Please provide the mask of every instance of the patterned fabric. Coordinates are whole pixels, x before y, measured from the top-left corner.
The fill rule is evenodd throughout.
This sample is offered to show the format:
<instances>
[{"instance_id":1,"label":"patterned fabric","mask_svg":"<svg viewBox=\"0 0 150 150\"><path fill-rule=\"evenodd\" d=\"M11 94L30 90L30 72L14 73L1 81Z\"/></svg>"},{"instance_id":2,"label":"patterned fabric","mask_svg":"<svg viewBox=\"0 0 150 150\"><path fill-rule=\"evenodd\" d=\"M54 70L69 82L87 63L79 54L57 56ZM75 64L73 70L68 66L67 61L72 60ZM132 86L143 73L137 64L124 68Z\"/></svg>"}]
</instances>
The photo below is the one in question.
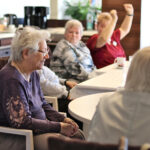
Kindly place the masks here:
<instances>
[{"instance_id":1,"label":"patterned fabric","mask_svg":"<svg viewBox=\"0 0 150 150\"><path fill-rule=\"evenodd\" d=\"M94 63L95 64L97 68L101 68L111 64L114 63L115 58L120 57L126 57L125 53L121 45L120 40L120 31L118 28L113 34L109 42L104 45L103 47L99 48L95 48L97 39L99 35L97 34L93 35L88 41L87 43L87 47L90 49L91 53Z\"/></svg>"},{"instance_id":2,"label":"patterned fabric","mask_svg":"<svg viewBox=\"0 0 150 150\"><path fill-rule=\"evenodd\" d=\"M4 126L8 126L16 128L21 128L30 129L34 131L34 133L39 133L56 132L60 132L60 122L64 120L64 116L63 116L54 110L45 100L43 96L43 94L40 88L39 75L35 72L32 73L30 78L30 82L27 82L19 72L16 68L12 67L9 63L0 71L0 121L0 125Z\"/></svg>"},{"instance_id":3,"label":"patterned fabric","mask_svg":"<svg viewBox=\"0 0 150 150\"><path fill-rule=\"evenodd\" d=\"M66 40L64 39L62 39L57 45L53 53L53 57L50 64L51 68L59 77L67 79L73 79L79 81L79 82L88 79L88 75L93 71L95 67L93 63L91 55L89 50L84 43L80 41L78 45L76 46L73 45Z\"/></svg>"}]
</instances>

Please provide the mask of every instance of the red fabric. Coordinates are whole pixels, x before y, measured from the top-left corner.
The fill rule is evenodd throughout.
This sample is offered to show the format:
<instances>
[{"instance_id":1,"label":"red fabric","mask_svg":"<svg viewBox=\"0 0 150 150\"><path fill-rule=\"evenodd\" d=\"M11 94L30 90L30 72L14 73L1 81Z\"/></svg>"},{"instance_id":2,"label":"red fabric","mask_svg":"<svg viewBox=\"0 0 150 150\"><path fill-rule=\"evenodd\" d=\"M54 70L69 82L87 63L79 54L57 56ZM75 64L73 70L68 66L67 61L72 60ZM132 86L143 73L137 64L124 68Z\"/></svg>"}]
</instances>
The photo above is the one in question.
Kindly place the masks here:
<instances>
[{"instance_id":1,"label":"red fabric","mask_svg":"<svg viewBox=\"0 0 150 150\"><path fill-rule=\"evenodd\" d=\"M118 28L113 34L111 38L111 44L106 43L103 47L99 48L95 48L97 39L98 38L98 34L93 35L87 42L87 46L90 50L93 60L93 61L97 68L101 68L113 63L114 63L115 58L118 57L126 57L124 50L121 45L120 40L120 31Z\"/></svg>"}]
</instances>

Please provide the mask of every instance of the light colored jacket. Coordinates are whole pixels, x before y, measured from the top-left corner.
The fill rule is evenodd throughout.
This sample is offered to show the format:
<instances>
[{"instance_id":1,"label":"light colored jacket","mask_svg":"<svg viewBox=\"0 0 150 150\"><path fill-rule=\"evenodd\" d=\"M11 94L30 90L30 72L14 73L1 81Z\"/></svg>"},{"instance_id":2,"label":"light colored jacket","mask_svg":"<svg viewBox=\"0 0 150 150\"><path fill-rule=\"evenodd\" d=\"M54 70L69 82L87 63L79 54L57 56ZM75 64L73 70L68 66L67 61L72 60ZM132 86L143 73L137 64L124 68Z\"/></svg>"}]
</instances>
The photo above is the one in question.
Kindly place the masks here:
<instances>
[{"instance_id":1,"label":"light colored jacket","mask_svg":"<svg viewBox=\"0 0 150 150\"><path fill-rule=\"evenodd\" d=\"M45 66L43 66L42 69L37 71L39 73L40 79L40 84L43 91L44 95L49 96L54 96L60 98L63 96L67 97L68 93L68 91L67 91L65 86L63 84L65 80L63 79L58 78L58 77L54 72L50 70L51 69Z\"/></svg>"},{"instance_id":2,"label":"light colored jacket","mask_svg":"<svg viewBox=\"0 0 150 150\"><path fill-rule=\"evenodd\" d=\"M116 92L110 96L106 96L101 98L99 103L97 106L95 114L91 122L88 139L88 141L92 141L102 143L110 143L117 144L120 137L123 136L127 137L130 145L140 145L147 142L149 143L150 141L150 93L139 92L133 91L121 90L117 92Z\"/></svg>"},{"instance_id":3,"label":"light colored jacket","mask_svg":"<svg viewBox=\"0 0 150 150\"><path fill-rule=\"evenodd\" d=\"M52 70L60 77L62 78L75 80L80 82L88 79L89 73L91 73L95 68L90 52L86 45L85 45L81 40L77 46L73 45L66 40L64 39L63 39L60 41L59 42L54 50L50 65Z\"/></svg>"}]
</instances>

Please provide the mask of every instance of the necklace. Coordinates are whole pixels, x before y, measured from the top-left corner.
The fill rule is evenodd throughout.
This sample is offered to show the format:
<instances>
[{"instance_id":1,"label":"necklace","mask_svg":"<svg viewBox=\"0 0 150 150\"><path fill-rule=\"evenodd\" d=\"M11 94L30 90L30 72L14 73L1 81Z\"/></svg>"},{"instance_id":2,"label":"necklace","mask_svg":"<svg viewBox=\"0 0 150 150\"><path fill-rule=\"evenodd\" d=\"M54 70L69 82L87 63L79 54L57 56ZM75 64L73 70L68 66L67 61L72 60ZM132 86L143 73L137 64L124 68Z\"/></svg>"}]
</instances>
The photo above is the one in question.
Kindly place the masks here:
<instances>
[{"instance_id":1,"label":"necklace","mask_svg":"<svg viewBox=\"0 0 150 150\"><path fill-rule=\"evenodd\" d=\"M29 82L30 80L30 75L26 74L27 73L22 73L24 72L20 69L22 68L18 66L20 65L16 64L18 63L12 62L12 66L14 66L19 72L25 80Z\"/></svg>"}]
</instances>

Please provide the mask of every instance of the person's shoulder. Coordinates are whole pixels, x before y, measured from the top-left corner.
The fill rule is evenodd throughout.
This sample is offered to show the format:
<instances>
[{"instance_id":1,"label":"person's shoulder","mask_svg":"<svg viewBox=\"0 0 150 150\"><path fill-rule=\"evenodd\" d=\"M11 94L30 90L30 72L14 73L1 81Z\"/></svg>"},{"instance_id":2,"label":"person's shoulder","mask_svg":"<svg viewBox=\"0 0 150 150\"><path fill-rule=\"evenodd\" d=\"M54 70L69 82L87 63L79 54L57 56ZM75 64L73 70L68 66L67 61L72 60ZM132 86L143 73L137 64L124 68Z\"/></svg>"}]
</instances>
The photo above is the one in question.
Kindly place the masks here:
<instances>
[{"instance_id":1,"label":"person's shoulder","mask_svg":"<svg viewBox=\"0 0 150 150\"><path fill-rule=\"evenodd\" d=\"M121 30L120 32L120 28L116 29L113 33L113 36L120 36Z\"/></svg>"},{"instance_id":2,"label":"person's shoulder","mask_svg":"<svg viewBox=\"0 0 150 150\"><path fill-rule=\"evenodd\" d=\"M79 46L82 47L86 47L86 45L83 41L79 41Z\"/></svg>"},{"instance_id":3,"label":"person's shoulder","mask_svg":"<svg viewBox=\"0 0 150 150\"><path fill-rule=\"evenodd\" d=\"M95 34L89 38L86 45L87 45L87 46L90 50L95 48L96 43L98 36L98 34Z\"/></svg>"},{"instance_id":4,"label":"person's shoulder","mask_svg":"<svg viewBox=\"0 0 150 150\"><path fill-rule=\"evenodd\" d=\"M98 38L98 34L95 34L93 35L88 39L87 44L93 42L94 39L94 41Z\"/></svg>"},{"instance_id":5,"label":"person's shoulder","mask_svg":"<svg viewBox=\"0 0 150 150\"><path fill-rule=\"evenodd\" d=\"M16 69L10 65L10 63L6 64L0 71L0 78L2 79L6 79L6 80L10 78L14 78L12 77L18 78L18 73Z\"/></svg>"},{"instance_id":6,"label":"person's shoulder","mask_svg":"<svg viewBox=\"0 0 150 150\"><path fill-rule=\"evenodd\" d=\"M16 83L20 83L23 84L23 79L21 75L16 68L15 68L8 63L8 64L5 65L0 71L0 84L4 83L5 84L10 84L10 81L12 84L12 82L16 84Z\"/></svg>"},{"instance_id":7,"label":"person's shoulder","mask_svg":"<svg viewBox=\"0 0 150 150\"><path fill-rule=\"evenodd\" d=\"M98 37L98 34L95 34L91 36L90 39L93 39Z\"/></svg>"},{"instance_id":8,"label":"person's shoulder","mask_svg":"<svg viewBox=\"0 0 150 150\"><path fill-rule=\"evenodd\" d=\"M53 52L53 56L58 55L58 54L63 52L64 50L68 45L66 40L65 39L61 39L57 44Z\"/></svg>"},{"instance_id":9,"label":"person's shoulder","mask_svg":"<svg viewBox=\"0 0 150 150\"><path fill-rule=\"evenodd\" d=\"M63 46L65 46L67 44L67 40L63 39L62 39L57 43L56 47Z\"/></svg>"},{"instance_id":10,"label":"person's shoulder","mask_svg":"<svg viewBox=\"0 0 150 150\"><path fill-rule=\"evenodd\" d=\"M43 66L42 69L45 74L55 74L51 69L46 66Z\"/></svg>"}]
</instances>

